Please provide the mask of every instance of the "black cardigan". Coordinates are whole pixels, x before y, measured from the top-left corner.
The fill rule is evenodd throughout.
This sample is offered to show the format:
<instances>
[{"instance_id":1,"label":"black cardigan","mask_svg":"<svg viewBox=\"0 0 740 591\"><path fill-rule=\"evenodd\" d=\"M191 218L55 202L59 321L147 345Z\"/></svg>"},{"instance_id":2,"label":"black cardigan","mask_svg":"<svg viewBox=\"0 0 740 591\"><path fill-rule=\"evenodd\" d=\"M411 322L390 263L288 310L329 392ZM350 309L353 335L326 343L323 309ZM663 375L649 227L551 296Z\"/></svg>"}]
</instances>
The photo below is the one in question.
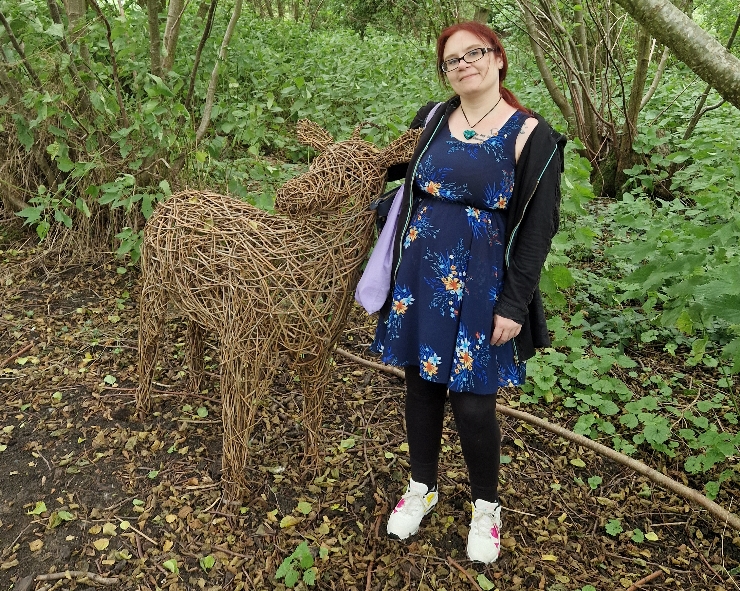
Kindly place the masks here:
<instances>
[{"instance_id":1,"label":"black cardigan","mask_svg":"<svg viewBox=\"0 0 740 591\"><path fill-rule=\"evenodd\" d=\"M539 122L524 145L516 165L514 189L507 210L506 244L504 285L495 308L494 313L522 324L522 329L514 343L515 358L521 362L533 356L536 348L546 347L551 344L541 297L538 286L541 272L559 224L560 190L560 176L564 168L563 150L567 140L563 135L553 130L543 118L535 114ZM387 180L405 179L404 198L398 218L394 243L392 283L389 298L380 314L388 315L396 276L402 253L401 245L413 211L413 176L417 165L437 131L443 127L450 115L461 103L457 95L438 108L424 130L410 162L390 167ZM436 103L430 102L419 110L410 127L417 128L423 127L427 115Z\"/></svg>"}]
</instances>

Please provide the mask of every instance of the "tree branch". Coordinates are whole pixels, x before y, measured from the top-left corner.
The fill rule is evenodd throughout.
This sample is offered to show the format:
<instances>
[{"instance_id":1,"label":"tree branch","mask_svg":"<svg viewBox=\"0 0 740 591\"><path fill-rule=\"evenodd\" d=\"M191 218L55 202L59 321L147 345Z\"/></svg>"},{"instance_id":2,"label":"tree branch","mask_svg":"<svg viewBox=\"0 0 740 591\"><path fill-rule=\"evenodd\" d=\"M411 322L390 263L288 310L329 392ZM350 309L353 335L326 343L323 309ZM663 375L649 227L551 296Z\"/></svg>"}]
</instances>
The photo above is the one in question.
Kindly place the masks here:
<instances>
[{"instance_id":1,"label":"tree branch","mask_svg":"<svg viewBox=\"0 0 740 591\"><path fill-rule=\"evenodd\" d=\"M9 37L14 48L23 61L26 70L31 78L39 91L42 87L41 82L28 60L22 47L13 32L4 14L0 10L0 19Z\"/></svg>"},{"instance_id":2,"label":"tree branch","mask_svg":"<svg viewBox=\"0 0 740 591\"><path fill-rule=\"evenodd\" d=\"M203 116L199 127L196 133L196 140L199 141L204 137L209 125L212 110L215 98L215 93L218 80L220 67L226 61L228 45L240 16L243 3L243 0L236 0L230 21L228 25L215 63L213 68L205 102Z\"/></svg>"},{"instance_id":3,"label":"tree branch","mask_svg":"<svg viewBox=\"0 0 740 591\"><path fill-rule=\"evenodd\" d=\"M650 100L656 91L665 69L668 57L670 53L668 47L665 46L654 78L649 89L643 98L640 107L640 111L644 108Z\"/></svg>"},{"instance_id":4,"label":"tree branch","mask_svg":"<svg viewBox=\"0 0 740 591\"><path fill-rule=\"evenodd\" d=\"M202 52L211 32L218 0L211 0L207 18L203 34L199 43L196 53L190 77L189 87L184 107L189 111L194 91L195 82Z\"/></svg>"}]
</instances>

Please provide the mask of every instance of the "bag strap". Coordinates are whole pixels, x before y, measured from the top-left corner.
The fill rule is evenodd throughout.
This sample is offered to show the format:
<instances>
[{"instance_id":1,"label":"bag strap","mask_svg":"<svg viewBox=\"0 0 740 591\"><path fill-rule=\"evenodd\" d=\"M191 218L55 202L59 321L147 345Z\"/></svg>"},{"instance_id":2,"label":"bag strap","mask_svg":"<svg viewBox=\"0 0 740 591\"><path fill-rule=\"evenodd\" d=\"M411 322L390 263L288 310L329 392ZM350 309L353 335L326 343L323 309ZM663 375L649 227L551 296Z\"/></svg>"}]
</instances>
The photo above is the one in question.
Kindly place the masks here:
<instances>
[{"instance_id":1,"label":"bag strap","mask_svg":"<svg viewBox=\"0 0 740 591\"><path fill-rule=\"evenodd\" d=\"M438 102L431 108L425 119L424 126L425 127L427 126L437 110L443 103L442 102Z\"/></svg>"}]
</instances>

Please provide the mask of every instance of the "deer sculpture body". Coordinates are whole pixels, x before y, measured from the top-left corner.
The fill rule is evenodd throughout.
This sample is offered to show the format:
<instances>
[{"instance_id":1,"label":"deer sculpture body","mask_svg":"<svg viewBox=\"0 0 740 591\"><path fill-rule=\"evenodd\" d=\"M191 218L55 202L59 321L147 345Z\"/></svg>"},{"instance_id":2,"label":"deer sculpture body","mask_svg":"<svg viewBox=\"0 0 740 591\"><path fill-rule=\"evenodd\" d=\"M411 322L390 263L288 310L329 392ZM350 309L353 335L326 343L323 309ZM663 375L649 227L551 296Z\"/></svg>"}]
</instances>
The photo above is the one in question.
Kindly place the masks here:
<instances>
[{"instance_id":1,"label":"deer sculpture body","mask_svg":"<svg viewBox=\"0 0 740 591\"><path fill-rule=\"evenodd\" d=\"M216 332L219 342L223 432L222 484L224 496L236 501L243 489L248 446L259 402L264 398L278 364L279 352L288 351L301 381L306 459L316 459L325 387L329 378L329 358L346 322L355 285L373 237L374 214L367 206L384 191L388 166L410 160L420 132L410 130L382 150L361 139L357 128L349 140L335 143L330 135L316 124L302 120L298 126L299 140L320 152L306 173L286 183L277 191L274 215L233 198L200 191L181 192L159 205L145 227L142 254L143 286L140 303L139 359L141 371L136 403L141 415L151 411L151 387L159 341L169 303L188 319L188 361L191 373L191 387L198 388L203 372L203 330Z\"/></svg>"}]
</instances>

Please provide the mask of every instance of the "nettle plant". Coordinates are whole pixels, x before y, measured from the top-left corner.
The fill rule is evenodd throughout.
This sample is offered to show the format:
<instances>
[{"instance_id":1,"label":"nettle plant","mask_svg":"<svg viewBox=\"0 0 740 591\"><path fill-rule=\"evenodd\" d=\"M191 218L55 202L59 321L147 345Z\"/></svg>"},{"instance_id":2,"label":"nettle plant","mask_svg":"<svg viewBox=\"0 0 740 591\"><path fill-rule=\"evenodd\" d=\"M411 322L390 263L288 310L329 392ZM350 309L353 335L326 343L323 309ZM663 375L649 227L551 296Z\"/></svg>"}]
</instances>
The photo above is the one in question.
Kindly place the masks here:
<instances>
[{"instance_id":1,"label":"nettle plant","mask_svg":"<svg viewBox=\"0 0 740 591\"><path fill-rule=\"evenodd\" d=\"M560 311L548 324L554 336L553 348L541 352L527 364L531 379L520 398L521 404L554 403L577 414L574 431L592 438L609 437L613 448L632 455L645 446L670 458L681 455L686 473L714 475L704 488L708 496L715 498L723 481L737 477L736 469L726 465L740 450L738 398L733 388L733 376L740 368L740 280L738 196L739 159L734 148L740 136L691 140L681 144L681 150L663 155L653 149L664 142L649 129L638 140L638 146L655 168L634 167L628 190L621 201L588 207L588 166L570 154L563 182L563 220L541 282L550 309ZM699 366L718 375L715 384L692 383L692 376L680 371L664 376L638 363L638 351L664 351L677 369ZM674 176L672 190L682 198L664 202L654 198L651 189L675 162L685 165Z\"/></svg>"}]
</instances>

